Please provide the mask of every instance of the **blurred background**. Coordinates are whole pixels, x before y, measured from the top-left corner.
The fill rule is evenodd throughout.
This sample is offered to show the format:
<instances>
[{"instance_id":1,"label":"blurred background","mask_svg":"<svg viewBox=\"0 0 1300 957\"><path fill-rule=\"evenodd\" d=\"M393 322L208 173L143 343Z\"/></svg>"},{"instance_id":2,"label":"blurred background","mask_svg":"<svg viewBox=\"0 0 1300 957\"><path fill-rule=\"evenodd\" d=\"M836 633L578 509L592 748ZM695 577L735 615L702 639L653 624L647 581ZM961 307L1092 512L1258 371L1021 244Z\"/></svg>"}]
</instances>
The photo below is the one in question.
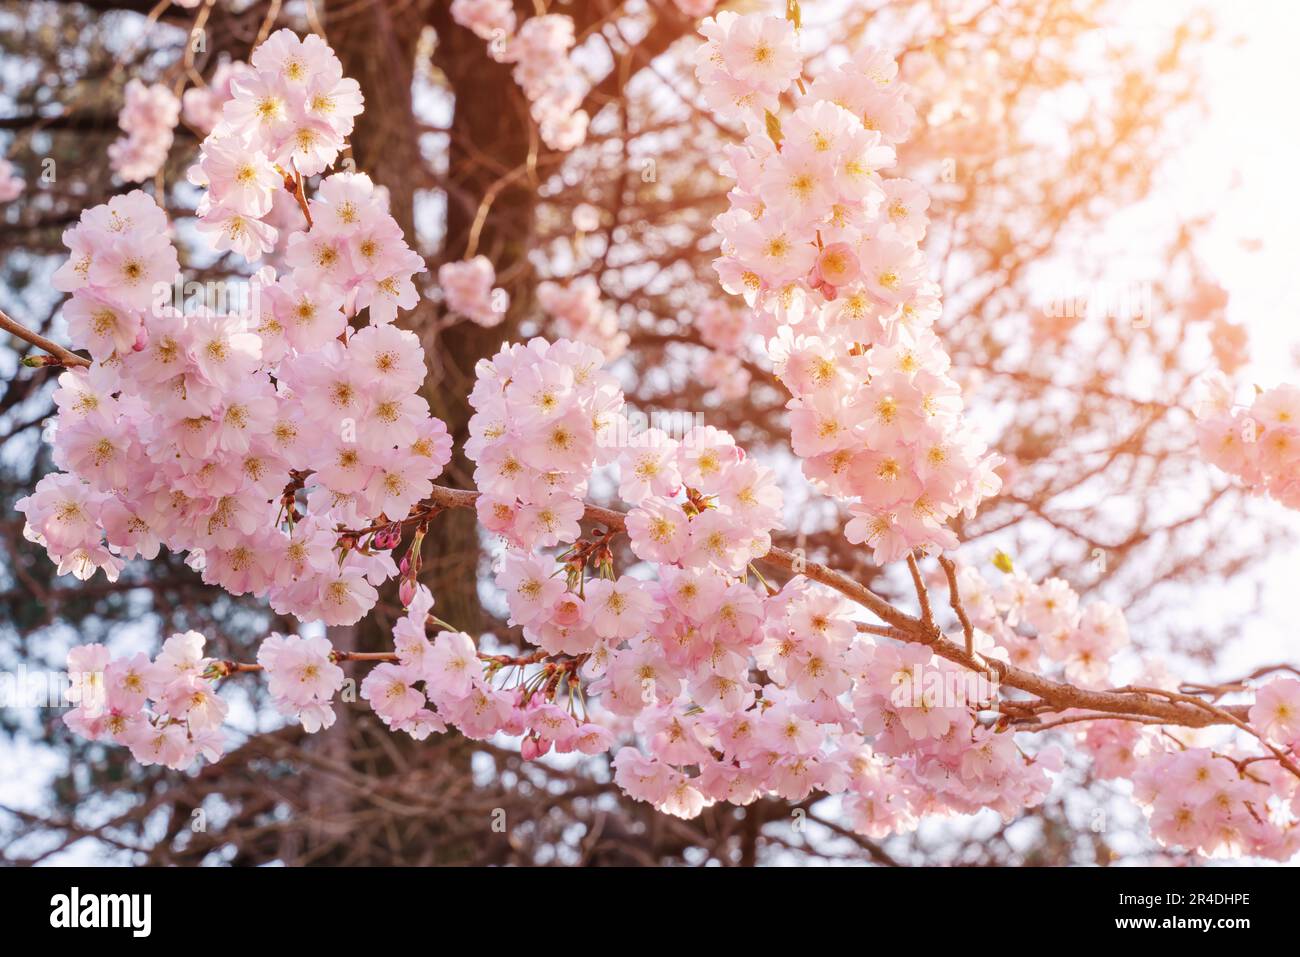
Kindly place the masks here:
<instances>
[{"instance_id":1,"label":"blurred background","mask_svg":"<svg viewBox=\"0 0 1300 957\"><path fill-rule=\"evenodd\" d=\"M1230 678L1295 655L1292 593L1300 558L1295 513L1245 493L1198 458L1191 429L1192 382L1217 367L1246 387L1299 380L1294 224L1300 220L1300 180L1293 172L1300 120L1288 97L1300 84L1299 7L1290 1L1129 3L1124 0L805 0L802 13L813 68L872 44L898 58L920 119L894 173L925 183L932 193L927 252L946 299L939 330L990 444L1007 458L1004 492L959 529L962 558L983 568L1000 548L1034 579L1055 575L1126 610L1135 646L1118 666L1133 675L1156 661L1185 679ZM0 210L0 309L59 341L63 322L48 278L66 255L60 235L85 208L134 187L114 179L106 159L128 78L194 88L276 26L324 33L367 98L349 155L389 192L393 213L429 264L422 305L399 320L425 339L432 411L462 440L475 361L517 337L566 335L537 306L539 282L593 279L612 322L600 340L638 410L700 413L786 476L786 539L905 604L911 586L845 542L837 505L809 498L787 440L783 391L748 336L718 337L694 320L721 297L710 219L725 208L722 149L738 135L709 115L690 64L696 24L669 0L518 0L521 17L545 8L574 17L592 127L586 144L570 153L548 152L533 133L525 99L479 38L451 22L447 0L216 0L193 9L152 0L0 0L0 150L28 185ZM125 751L72 739L54 709L0 708L0 859L6 863L695 865L1192 863L1155 846L1120 783L1092 781L1085 762L1070 763L1048 801L1007 825L993 812L924 824L918 832L870 841L845 829L833 798L806 801L802 828L785 801L714 807L686 822L620 797L605 759L521 761L511 742L472 743L450 734L416 742L388 734L362 704L341 707L337 725L316 737L282 725L253 681L225 685L239 739L223 762L185 774L137 766ZM40 433L53 408L54 371L21 368L25 343L0 340L0 672L60 668L69 645L93 640L154 653L165 635L192 627L208 636L211 655L247 660L267 630L295 630L264 606L208 587L175 555L129 565L118 582L61 580L41 550L24 541L13 503L53 467ZM503 604L489 586L493 550L467 513L447 514L424 544L425 577L447 619L489 636L504 632ZM171 213L187 279L226 279L248 270L237 256L212 257L188 229L197 195L184 178L203 133L181 124L163 174L145 186ZM438 264L463 258L478 218L477 245L512 296L507 321L494 329L446 321L434 282ZM393 593L358 627L330 630L337 648L385 650L399 606ZM485 840L483 823L499 807L511 823L507 835ZM442 481L469 488L473 472L459 456ZM783 6L774 1L721 4L739 10Z\"/></svg>"}]
</instances>

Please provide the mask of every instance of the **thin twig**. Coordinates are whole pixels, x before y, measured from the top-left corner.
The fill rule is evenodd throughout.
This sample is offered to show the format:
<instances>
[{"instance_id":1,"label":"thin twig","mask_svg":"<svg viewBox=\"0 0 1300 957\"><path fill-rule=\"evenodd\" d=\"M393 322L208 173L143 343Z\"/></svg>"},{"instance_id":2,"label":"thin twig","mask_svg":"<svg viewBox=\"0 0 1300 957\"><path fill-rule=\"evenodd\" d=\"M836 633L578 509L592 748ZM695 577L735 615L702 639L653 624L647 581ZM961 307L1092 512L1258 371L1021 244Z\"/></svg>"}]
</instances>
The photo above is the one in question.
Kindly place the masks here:
<instances>
[{"instance_id":1,"label":"thin twig","mask_svg":"<svg viewBox=\"0 0 1300 957\"><path fill-rule=\"evenodd\" d=\"M313 227L313 222L306 195L302 174L295 169L292 184L292 192L305 217L309 232ZM286 187L290 182L286 179Z\"/></svg>"},{"instance_id":2,"label":"thin twig","mask_svg":"<svg viewBox=\"0 0 1300 957\"><path fill-rule=\"evenodd\" d=\"M271 28L277 20L282 3L282 0L271 0L266 14L263 20L253 45L254 49L262 44L270 33Z\"/></svg>"},{"instance_id":3,"label":"thin twig","mask_svg":"<svg viewBox=\"0 0 1300 957\"><path fill-rule=\"evenodd\" d=\"M955 562L943 555L939 555L938 560L946 575L949 589L950 604L962 627L965 639L967 653L974 656L974 630L973 625L962 603L957 579Z\"/></svg>"},{"instance_id":4,"label":"thin twig","mask_svg":"<svg viewBox=\"0 0 1300 957\"><path fill-rule=\"evenodd\" d=\"M477 251L480 236L490 210L500 192L528 171L528 166L526 163L516 167L500 177L489 187L481 201L470 231L464 258L468 260L473 258Z\"/></svg>"},{"instance_id":5,"label":"thin twig","mask_svg":"<svg viewBox=\"0 0 1300 957\"><path fill-rule=\"evenodd\" d=\"M0 328L46 352L59 362L43 362L42 365L60 365L72 367L90 367L90 361L71 352L58 344L19 324L2 311L0 311Z\"/></svg>"},{"instance_id":6,"label":"thin twig","mask_svg":"<svg viewBox=\"0 0 1300 957\"><path fill-rule=\"evenodd\" d=\"M925 585L917 562L913 553L908 553L906 560L911 575L921 612L920 621L927 626L933 627L934 622L927 589Z\"/></svg>"}]
</instances>

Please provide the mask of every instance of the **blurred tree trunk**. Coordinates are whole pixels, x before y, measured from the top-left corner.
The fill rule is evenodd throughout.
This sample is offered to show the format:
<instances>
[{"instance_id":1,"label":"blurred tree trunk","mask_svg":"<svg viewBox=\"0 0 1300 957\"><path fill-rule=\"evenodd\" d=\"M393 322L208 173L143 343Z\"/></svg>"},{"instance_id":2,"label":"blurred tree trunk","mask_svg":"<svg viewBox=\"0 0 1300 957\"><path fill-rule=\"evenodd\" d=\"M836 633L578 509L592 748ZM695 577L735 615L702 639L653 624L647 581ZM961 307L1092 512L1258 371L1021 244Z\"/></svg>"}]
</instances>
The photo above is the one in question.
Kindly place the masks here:
<instances>
[{"instance_id":1,"label":"blurred tree trunk","mask_svg":"<svg viewBox=\"0 0 1300 957\"><path fill-rule=\"evenodd\" d=\"M467 402L478 360L493 355L513 333L531 298L526 256L533 230L535 196L525 175L503 182L527 161L531 127L508 67L490 59L485 41L451 21L448 3L436 3L430 20L438 36L432 64L443 74L455 100L449 148L446 231L439 262L463 259L482 206L489 200L477 232L477 251L485 252L495 261L498 277L515 274L511 309L504 323L488 330L469 322L460 322L426 340L432 368L427 393L433 413L445 422L453 438L455 453L445 478L456 487L473 487L473 466L462 454L472 410ZM474 635L485 627L476 589L479 549L476 517L466 509L440 515L427 541L425 559L430 585L439 603L440 617Z\"/></svg>"}]
</instances>

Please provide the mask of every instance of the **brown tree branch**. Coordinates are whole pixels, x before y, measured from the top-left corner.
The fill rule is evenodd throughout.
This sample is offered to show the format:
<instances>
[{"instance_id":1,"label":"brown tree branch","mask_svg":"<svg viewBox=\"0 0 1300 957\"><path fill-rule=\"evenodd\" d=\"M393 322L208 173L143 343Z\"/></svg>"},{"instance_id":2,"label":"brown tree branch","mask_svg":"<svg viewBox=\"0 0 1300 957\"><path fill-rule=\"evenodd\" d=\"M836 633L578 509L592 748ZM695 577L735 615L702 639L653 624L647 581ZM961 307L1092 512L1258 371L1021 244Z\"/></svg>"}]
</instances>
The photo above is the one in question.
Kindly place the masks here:
<instances>
[{"instance_id":1,"label":"brown tree branch","mask_svg":"<svg viewBox=\"0 0 1300 957\"><path fill-rule=\"evenodd\" d=\"M1137 716L1188 728L1225 724L1241 727L1249 708L1243 705L1214 709L1167 697L1168 693L1122 689L1102 691L1079 688L992 658L984 659L923 621L907 614L847 575L774 546L760 561L826 585L875 614L892 627L886 630L865 623L858 627L865 633L882 634L895 640L928 645L939 656L978 673L991 674L1002 685L1034 695L1057 713L1079 708L1111 716ZM435 486L426 506L419 507L412 515L421 519L446 508L474 508L479 492ZM583 517L620 531L626 530L625 513L595 505L587 505Z\"/></svg>"},{"instance_id":2,"label":"brown tree branch","mask_svg":"<svg viewBox=\"0 0 1300 957\"><path fill-rule=\"evenodd\" d=\"M38 364L87 367L91 364L89 360L75 354L43 336L19 324L2 311L0 311L0 328L46 352L58 362L45 361Z\"/></svg>"}]
</instances>

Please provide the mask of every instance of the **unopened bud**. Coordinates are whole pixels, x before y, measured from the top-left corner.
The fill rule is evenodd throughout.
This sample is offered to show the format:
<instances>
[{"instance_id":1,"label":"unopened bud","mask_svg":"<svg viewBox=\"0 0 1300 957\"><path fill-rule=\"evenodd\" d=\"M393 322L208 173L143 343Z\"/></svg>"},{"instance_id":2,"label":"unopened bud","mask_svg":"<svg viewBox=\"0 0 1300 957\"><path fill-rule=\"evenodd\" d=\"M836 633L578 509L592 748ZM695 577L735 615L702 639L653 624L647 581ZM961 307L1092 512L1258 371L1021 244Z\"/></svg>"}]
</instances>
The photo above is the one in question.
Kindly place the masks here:
<instances>
[{"instance_id":1,"label":"unopened bud","mask_svg":"<svg viewBox=\"0 0 1300 957\"><path fill-rule=\"evenodd\" d=\"M526 761L530 761L535 760L544 753L539 740L532 736L524 738L521 744L521 757Z\"/></svg>"},{"instance_id":2,"label":"unopened bud","mask_svg":"<svg viewBox=\"0 0 1300 957\"><path fill-rule=\"evenodd\" d=\"M52 366L60 366L63 364L60 360L53 356L45 355L32 355L24 357L21 361L24 366L30 368L44 368Z\"/></svg>"}]
</instances>

